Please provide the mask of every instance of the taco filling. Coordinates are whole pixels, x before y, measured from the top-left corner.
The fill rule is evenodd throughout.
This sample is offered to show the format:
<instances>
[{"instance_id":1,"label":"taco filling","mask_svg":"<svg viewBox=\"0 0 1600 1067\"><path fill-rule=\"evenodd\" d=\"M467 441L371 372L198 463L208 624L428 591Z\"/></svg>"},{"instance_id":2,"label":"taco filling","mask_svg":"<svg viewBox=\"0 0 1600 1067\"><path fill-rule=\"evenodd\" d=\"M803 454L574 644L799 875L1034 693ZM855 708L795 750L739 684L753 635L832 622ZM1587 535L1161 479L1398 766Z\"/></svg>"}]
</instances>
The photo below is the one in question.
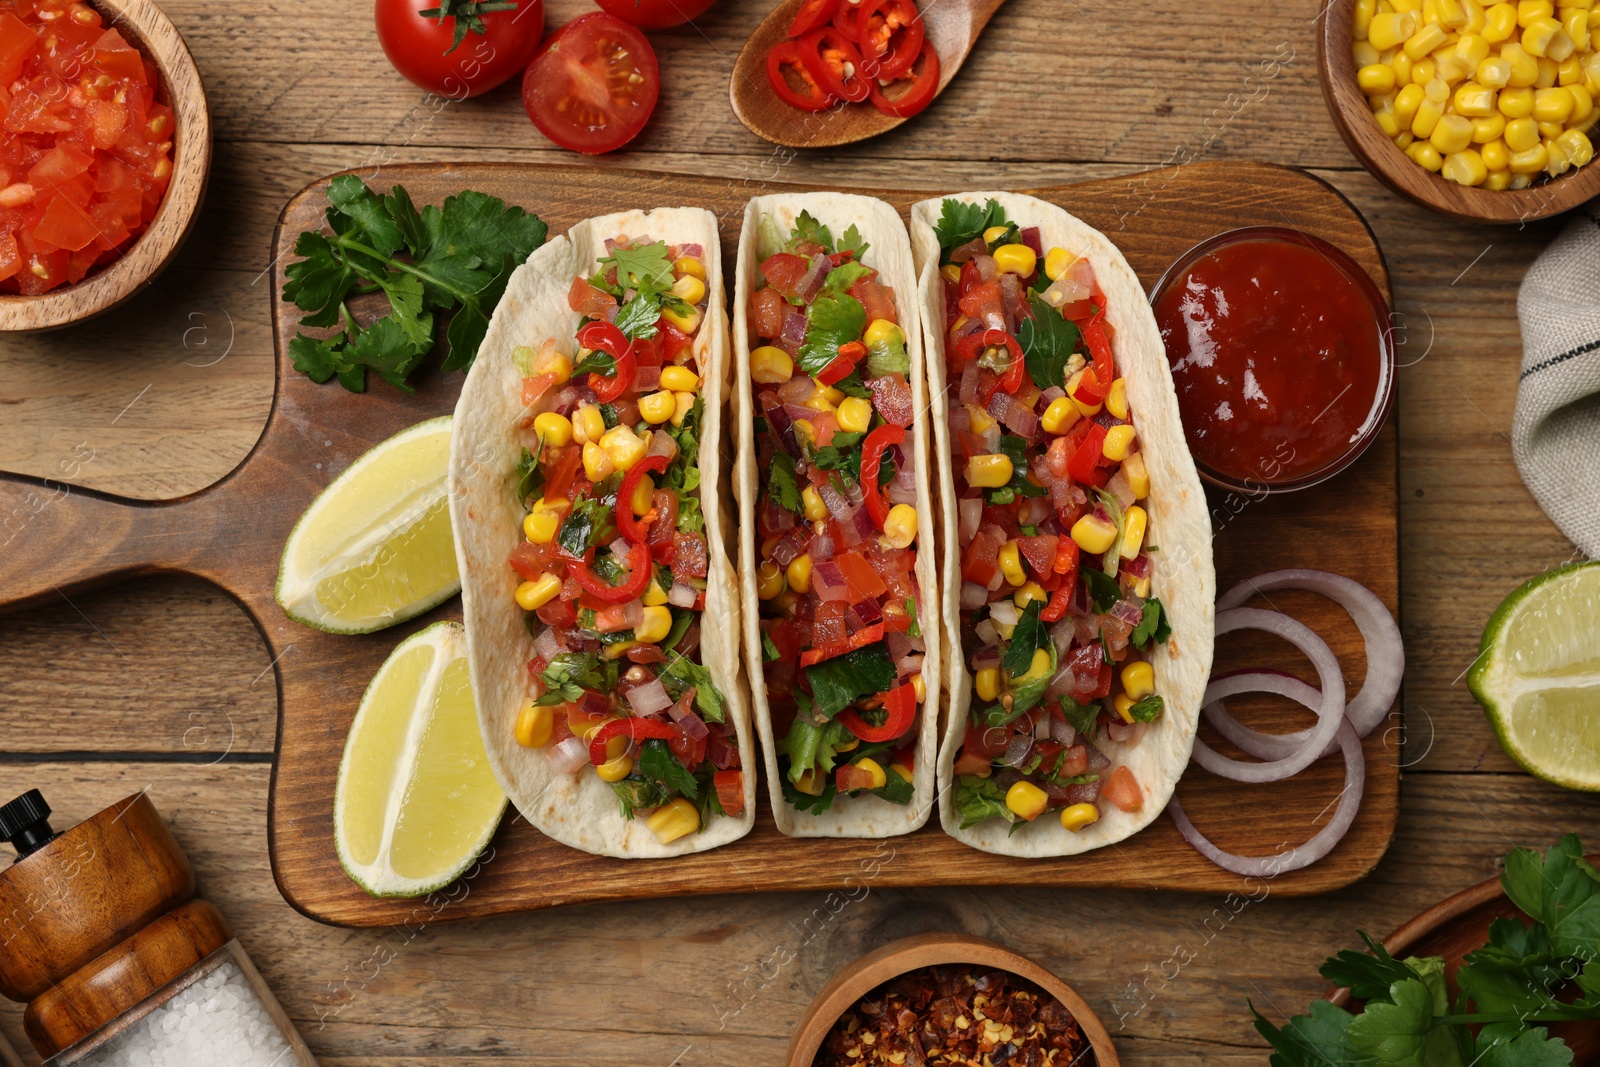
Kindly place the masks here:
<instances>
[{"instance_id":1,"label":"taco filling","mask_svg":"<svg viewBox=\"0 0 1600 1067\"><path fill-rule=\"evenodd\" d=\"M625 818L641 817L662 844L696 832L718 816L738 816L744 808L743 772L733 722L701 659L701 615L707 601L708 547L700 501L699 437L705 412L693 347L708 310L702 247L623 237L610 242L593 275L572 280L567 304L583 318L574 336L543 338L514 352L521 375L521 404L546 408L519 426L525 444L516 493L526 513L510 565L521 579L514 596L533 638L535 655L527 664L528 694L514 725L518 744L542 750L557 773L595 774L614 790Z\"/></svg>"},{"instance_id":2,"label":"taco filling","mask_svg":"<svg viewBox=\"0 0 1600 1067\"><path fill-rule=\"evenodd\" d=\"M981 206L946 200L937 227L943 285L948 417L959 535L961 650L973 677L972 712L954 761L954 806L963 829L994 819L1020 826L1053 811L1071 832L1098 822L1107 803L1130 813L1144 806L1144 788L1128 766L1113 763L1096 744L1106 737L1127 753L1165 709L1149 653L1170 634L1161 602L1151 587L1153 542L1145 505L1151 487L1134 414L1114 360L1105 296L1082 249L1042 248L1038 227L1020 227L994 199Z\"/></svg>"},{"instance_id":3,"label":"taco filling","mask_svg":"<svg viewBox=\"0 0 1600 1067\"><path fill-rule=\"evenodd\" d=\"M920 734L925 636L919 617L923 598L915 573L919 530L911 428L914 414L905 332L897 321L894 292L867 263L869 247L853 224L836 239L829 229L805 211L786 236L771 217L762 217L759 242L761 259L747 311L754 345L750 358L760 490L757 519L760 626L765 680L785 800L800 810L820 815L839 795L871 794L898 805L912 804L915 755Z\"/></svg>"}]
</instances>

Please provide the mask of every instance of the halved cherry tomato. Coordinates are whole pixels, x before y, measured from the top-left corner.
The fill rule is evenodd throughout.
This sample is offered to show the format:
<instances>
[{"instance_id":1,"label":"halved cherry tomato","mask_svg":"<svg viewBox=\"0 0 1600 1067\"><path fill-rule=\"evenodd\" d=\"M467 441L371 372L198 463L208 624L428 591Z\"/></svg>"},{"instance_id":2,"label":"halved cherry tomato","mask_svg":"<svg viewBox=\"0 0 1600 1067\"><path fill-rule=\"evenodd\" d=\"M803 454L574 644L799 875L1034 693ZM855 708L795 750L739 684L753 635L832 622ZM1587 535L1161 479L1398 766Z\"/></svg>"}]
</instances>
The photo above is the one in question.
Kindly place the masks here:
<instances>
[{"instance_id":1,"label":"halved cherry tomato","mask_svg":"<svg viewBox=\"0 0 1600 1067\"><path fill-rule=\"evenodd\" d=\"M607 13L590 12L566 24L549 39L528 66L521 84L523 105L534 125L560 147L588 154L610 152L632 140L648 122L659 98L660 76L656 55L641 31Z\"/></svg>"},{"instance_id":2,"label":"halved cherry tomato","mask_svg":"<svg viewBox=\"0 0 1600 1067\"><path fill-rule=\"evenodd\" d=\"M869 81L862 72L861 56L856 43L834 27L824 27L812 31L799 38L798 43L801 61L817 83L827 92L841 99L852 102L864 102L870 96Z\"/></svg>"},{"instance_id":3,"label":"halved cherry tomato","mask_svg":"<svg viewBox=\"0 0 1600 1067\"><path fill-rule=\"evenodd\" d=\"M940 77L940 66L938 56L931 40L924 40L915 64L909 76L909 85L899 89L908 79L903 78L891 83L889 88L898 92L892 99L876 80L870 81L869 92L871 102L881 111L897 118L910 118L926 108L937 93Z\"/></svg>"},{"instance_id":4,"label":"halved cherry tomato","mask_svg":"<svg viewBox=\"0 0 1600 1067\"><path fill-rule=\"evenodd\" d=\"M595 0L602 9L631 24L647 30L667 29L682 25L698 17L711 7L715 0Z\"/></svg>"},{"instance_id":5,"label":"halved cherry tomato","mask_svg":"<svg viewBox=\"0 0 1600 1067\"><path fill-rule=\"evenodd\" d=\"M796 38L830 24L840 0L805 0L788 28L786 36L790 38Z\"/></svg>"},{"instance_id":6,"label":"halved cherry tomato","mask_svg":"<svg viewBox=\"0 0 1600 1067\"><path fill-rule=\"evenodd\" d=\"M648 528L642 527L633 512L632 499L641 479L648 472L664 472L669 465L665 455L653 455L638 461L625 474L618 493L615 515L615 522L620 534L631 544L645 544L649 533Z\"/></svg>"},{"instance_id":7,"label":"halved cherry tomato","mask_svg":"<svg viewBox=\"0 0 1600 1067\"><path fill-rule=\"evenodd\" d=\"M654 572L650 549L647 545L635 543L631 546L628 559L629 574L622 584L613 587L592 571L585 560L571 560L568 565L570 574L586 592L599 600L609 604L624 603L642 595L647 588Z\"/></svg>"},{"instance_id":8,"label":"halved cherry tomato","mask_svg":"<svg viewBox=\"0 0 1600 1067\"><path fill-rule=\"evenodd\" d=\"M717 770L713 776L713 783L720 805L727 816L739 816L744 808L743 775L740 769Z\"/></svg>"},{"instance_id":9,"label":"halved cherry tomato","mask_svg":"<svg viewBox=\"0 0 1600 1067\"><path fill-rule=\"evenodd\" d=\"M861 476L860 483L866 509L877 527L883 530L890 508L882 496L879 487L879 475L883 453L888 447L902 444L905 439L905 428L886 423L872 430L862 443L863 450L860 471Z\"/></svg>"},{"instance_id":10,"label":"halved cherry tomato","mask_svg":"<svg viewBox=\"0 0 1600 1067\"><path fill-rule=\"evenodd\" d=\"M913 0L862 0L857 39L869 78L892 81L905 75L919 56L924 42L925 30L921 15Z\"/></svg>"},{"instance_id":11,"label":"halved cherry tomato","mask_svg":"<svg viewBox=\"0 0 1600 1067\"><path fill-rule=\"evenodd\" d=\"M802 60L802 51L797 41L787 40L773 47L767 58L767 70L770 84L781 100L793 107L806 112L820 112L833 105L837 99L821 87Z\"/></svg>"},{"instance_id":12,"label":"halved cherry tomato","mask_svg":"<svg viewBox=\"0 0 1600 1067\"><path fill-rule=\"evenodd\" d=\"M602 404L614 401L630 388L636 377L637 366L632 351L632 343L622 331L612 323L604 321L593 321L584 325L577 333L577 341L583 348L608 353L616 363L610 376L593 371L589 372L589 387Z\"/></svg>"},{"instance_id":13,"label":"halved cherry tomato","mask_svg":"<svg viewBox=\"0 0 1600 1067\"><path fill-rule=\"evenodd\" d=\"M886 693L883 698L883 709L886 715L884 723L878 727L868 724L854 708L847 708L836 716L855 736L869 743L889 741L899 737L909 730L915 718L917 704L914 684L906 683Z\"/></svg>"}]
</instances>

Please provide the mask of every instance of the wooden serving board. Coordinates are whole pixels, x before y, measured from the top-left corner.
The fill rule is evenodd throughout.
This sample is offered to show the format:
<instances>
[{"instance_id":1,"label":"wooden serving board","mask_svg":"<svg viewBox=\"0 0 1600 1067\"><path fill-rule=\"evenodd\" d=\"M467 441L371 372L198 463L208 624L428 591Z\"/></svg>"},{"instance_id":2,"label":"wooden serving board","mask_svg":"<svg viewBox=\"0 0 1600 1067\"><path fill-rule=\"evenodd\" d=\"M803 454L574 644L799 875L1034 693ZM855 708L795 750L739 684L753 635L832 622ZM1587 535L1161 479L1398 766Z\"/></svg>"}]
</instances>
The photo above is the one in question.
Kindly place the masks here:
<instances>
[{"instance_id":1,"label":"wooden serving board","mask_svg":"<svg viewBox=\"0 0 1600 1067\"><path fill-rule=\"evenodd\" d=\"M756 827L748 837L716 851L668 860L617 860L591 856L546 839L512 814L471 876L423 902L371 898L344 876L332 844L334 781L347 729L368 680L401 638L440 618L460 617L458 600L388 632L356 637L324 634L288 620L272 599L279 555L291 527L316 494L366 449L407 425L452 410L463 376L425 371L411 397L375 381L364 397L312 382L293 370L285 348L296 330L297 310L277 298L298 232L321 225L324 181L296 195L284 210L272 249L278 390L265 432L248 458L221 482L183 499L148 504L0 474L0 607L18 608L79 588L159 571L191 572L218 584L249 612L267 642L277 680L281 711L269 814L269 846L276 881L287 902L316 920L355 927L406 923L424 909L437 919L465 919L581 902L694 894L884 886L1018 884L1261 893L1261 887L1215 868L1186 845L1166 818L1118 845L1077 857L1025 861L991 856L953 842L934 821L915 834L880 841L789 839L775 830L762 787ZM1303 171L1264 164L1205 163L1080 184L1028 190L1079 215L1117 241L1148 287L1186 249L1221 230L1257 223L1301 228L1346 249L1388 293L1388 273L1369 229L1341 194ZM1219 589L1264 570L1288 566L1318 567L1353 576L1398 610L1396 431L1391 422L1360 462L1323 487L1255 502L1212 491ZM725 257L731 262L746 199L783 189L773 184L582 167L476 163L387 167L378 181L405 185L420 205L472 187L535 210L557 234L585 217L624 209L686 204L704 206L719 217ZM1275 853L1309 837L1325 821L1344 779L1338 762L1326 759L1288 783L1248 788L1191 769L1178 791L1194 822L1224 848L1241 853ZM1346 839L1321 863L1277 877L1269 891L1291 895L1323 892L1355 882L1378 863L1395 829L1399 787L1399 715L1367 739L1366 800ZM1364 671L1361 638L1337 607L1289 593L1273 601L1322 630L1343 662L1353 693ZM1308 675L1309 667L1284 645L1242 636L1219 650L1219 665L1270 665ZM931 193L869 190L902 210ZM1274 723L1270 710L1253 721Z\"/></svg>"}]
</instances>

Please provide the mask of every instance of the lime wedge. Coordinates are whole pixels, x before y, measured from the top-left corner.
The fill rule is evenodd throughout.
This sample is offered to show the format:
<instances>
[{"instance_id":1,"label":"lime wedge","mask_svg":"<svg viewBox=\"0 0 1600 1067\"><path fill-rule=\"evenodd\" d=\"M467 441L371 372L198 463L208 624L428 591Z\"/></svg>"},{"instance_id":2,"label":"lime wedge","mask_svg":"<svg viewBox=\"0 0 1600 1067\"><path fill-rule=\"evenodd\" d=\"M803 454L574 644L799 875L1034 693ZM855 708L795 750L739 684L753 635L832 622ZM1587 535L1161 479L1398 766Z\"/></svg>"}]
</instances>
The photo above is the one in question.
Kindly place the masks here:
<instances>
[{"instance_id":1,"label":"lime wedge","mask_svg":"<svg viewBox=\"0 0 1600 1067\"><path fill-rule=\"evenodd\" d=\"M1565 566L1530 580L1506 598L1489 620L1483 637L1479 659L1469 673L1469 685L1508 754L1534 775L1569 788L1600 792L1600 560Z\"/></svg>"},{"instance_id":2,"label":"lime wedge","mask_svg":"<svg viewBox=\"0 0 1600 1067\"><path fill-rule=\"evenodd\" d=\"M443 602L461 589L447 502L447 470L452 418L445 415L405 429L363 454L319 495L294 527L283 550L275 595L287 615L305 625L334 633L368 633L413 618Z\"/></svg>"},{"instance_id":3,"label":"lime wedge","mask_svg":"<svg viewBox=\"0 0 1600 1067\"><path fill-rule=\"evenodd\" d=\"M449 884L477 857L496 830L507 800L489 765L480 732L469 676L464 628L457 622L440 622L410 636L394 650L368 686L348 734L338 776L334 813L336 853L354 882L375 896L420 896Z\"/></svg>"}]
</instances>

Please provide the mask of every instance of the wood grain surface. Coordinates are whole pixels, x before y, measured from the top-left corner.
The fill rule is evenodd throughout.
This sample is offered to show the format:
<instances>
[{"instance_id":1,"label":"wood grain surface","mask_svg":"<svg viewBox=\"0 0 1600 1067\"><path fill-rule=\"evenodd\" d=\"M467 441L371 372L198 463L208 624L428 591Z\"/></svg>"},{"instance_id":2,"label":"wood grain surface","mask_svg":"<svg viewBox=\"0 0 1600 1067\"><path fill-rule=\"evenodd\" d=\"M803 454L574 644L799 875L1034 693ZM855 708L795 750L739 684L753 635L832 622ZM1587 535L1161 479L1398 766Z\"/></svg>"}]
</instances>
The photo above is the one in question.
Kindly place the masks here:
<instances>
[{"instance_id":1,"label":"wood grain surface","mask_svg":"<svg viewBox=\"0 0 1600 1067\"><path fill-rule=\"evenodd\" d=\"M627 151L603 162L725 178L932 188L1034 186L1129 174L1189 158L1265 160L1309 166L1353 201L1384 247L1404 339L1398 396L1402 621L1408 652L1403 802L1396 841L1372 875L1348 888L1313 898L1250 901L1126 890L873 888L856 900L811 892L580 906L513 918L438 925L429 906L390 930L333 930L294 913L271 880L265 821L277 702L269 652L243 611L215 586L187 576L153 576L0 618L0 793L44 785L63 823L88 816L116 797L147 788L199 872L201 894L217 903L326 1067L481 1067L508 1062L557 1065L593 1058L669 1066L777 1063L808 1000L846 962L903 934L961 929L1027 952L1068 980L1103 1017L1128 1065L1262 1065L1266 1058L1243 1003L1249 996L1278 1022L1326 991L1314 968L1362 927L1378 935L1453 892L1491 876L1506 849L1597 825L1600 802L1529 779L1505 758L1459 677L1472 662L1484 619L1510 588L1574 553L1520 484L1507 442L1519 368L1515 286L1560 223L1493 229L1457 223L1396 198L1359 168L1326 115L1315 71L1317 3L1307 0L1249 8L1219 3L1011 0L994 19L961 76L919 122L840 153L781 153L746 132L724 105L733 57L768 5L724 0L692 27L653 36L668 84L657 119ZM147 500L185 496L225 476L256 443L273 397L269 240L280 208L303 184L336 169L431 159L578 162L531 131L512 86L465 104L428 99L389 69L364 18L306 0L169 0L163 6L191 46L211 97L217 156L197 235L148 294L83 327L0 344L0 469ZM587 0L549 0L549 27L592 8ZM0 1005L0 1030L23 1048L20 1006Z\"/></svg>"}]
</instances>

